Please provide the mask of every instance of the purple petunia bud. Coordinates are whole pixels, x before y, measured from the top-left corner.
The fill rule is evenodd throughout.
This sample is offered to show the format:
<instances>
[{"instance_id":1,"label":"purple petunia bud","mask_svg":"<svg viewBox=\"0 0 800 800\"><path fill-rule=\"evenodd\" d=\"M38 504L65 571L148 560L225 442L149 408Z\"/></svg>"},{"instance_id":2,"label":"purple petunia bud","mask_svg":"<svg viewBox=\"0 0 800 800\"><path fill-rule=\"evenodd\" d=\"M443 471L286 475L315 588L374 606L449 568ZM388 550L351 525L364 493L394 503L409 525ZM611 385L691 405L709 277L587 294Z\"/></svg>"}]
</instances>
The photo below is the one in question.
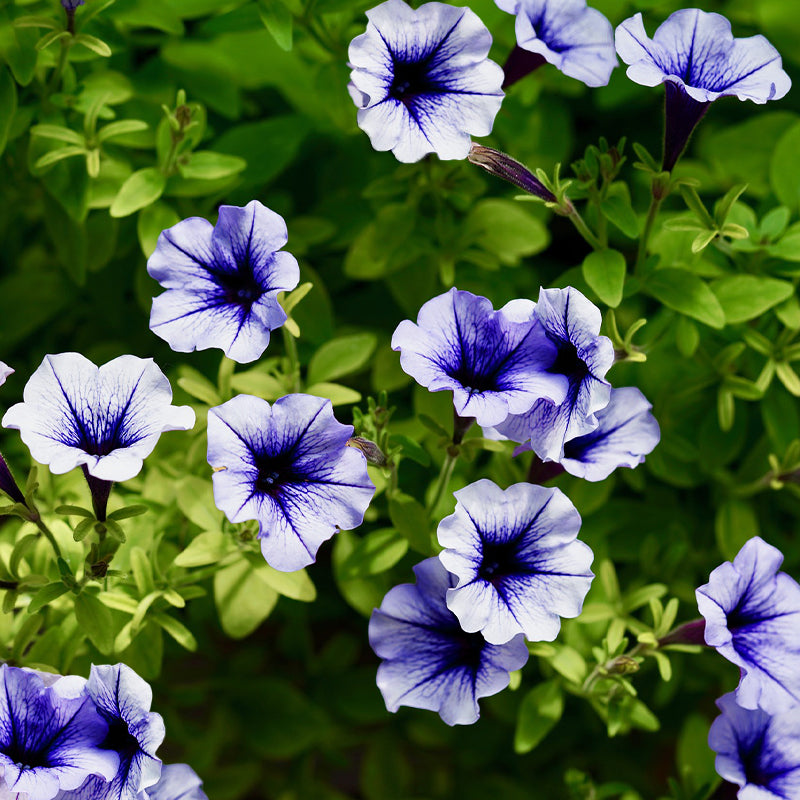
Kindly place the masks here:
<instances>
[{"instance_id":1,"label":"purple petunia bud","mask_svg":"<svg viewBox=\"0 0 800 800\"><path fill-rule=\"evenodd\" d=\"M0 453L0 489L10 497L14 502L25 504L25 499L23 494L16 482L4 457Z\"/></svg>"},{"instance_id":2,"label":"purple petunia bud","mask_svg":"<svg viewBox=\"0 0 800 800\"><path fill-rule=\"evenodd\" d=\"M509 182L529 193L547 202L558 202L556 196L548 189L522 164L506 154L491 148L472 143L468 158L470 162L483 168L488 172Z\"/></svg>"}]
</instances>

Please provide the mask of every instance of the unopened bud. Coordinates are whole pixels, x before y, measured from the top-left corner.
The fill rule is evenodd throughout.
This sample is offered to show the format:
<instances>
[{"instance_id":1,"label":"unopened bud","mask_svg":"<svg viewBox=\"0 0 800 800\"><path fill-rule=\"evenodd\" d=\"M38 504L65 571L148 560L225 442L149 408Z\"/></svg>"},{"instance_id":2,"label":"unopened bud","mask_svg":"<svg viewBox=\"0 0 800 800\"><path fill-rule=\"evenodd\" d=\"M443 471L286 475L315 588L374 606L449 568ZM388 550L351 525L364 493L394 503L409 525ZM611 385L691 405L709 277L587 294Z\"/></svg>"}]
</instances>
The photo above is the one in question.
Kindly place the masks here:
<instances>
[{"instance_id":1,"label":"unopened bud","mask_svg":"<svg viewBox=\"0 0 800 800\"><path fill-rule=\"evenodd\" d=\"M368 463L377 466L385 466L387 462L384 454L378 446L378 445L371 441L362 437L353 437L348 440L347 445L361 451L365 457Z\"/></svg>"},{"instance_id":2,"label":"unopened bud","mask_svg":"<svg viewBox=\"0 0 800 800\"><path fill-rule=\"evenodd\" d=\"M557 203L557 197L538 180L528 168L508 155L494 149L472 143L468 158L470 162L479 166L488 172L511 183L523 190L547 202Z\"/></svg>"}]
</instances>

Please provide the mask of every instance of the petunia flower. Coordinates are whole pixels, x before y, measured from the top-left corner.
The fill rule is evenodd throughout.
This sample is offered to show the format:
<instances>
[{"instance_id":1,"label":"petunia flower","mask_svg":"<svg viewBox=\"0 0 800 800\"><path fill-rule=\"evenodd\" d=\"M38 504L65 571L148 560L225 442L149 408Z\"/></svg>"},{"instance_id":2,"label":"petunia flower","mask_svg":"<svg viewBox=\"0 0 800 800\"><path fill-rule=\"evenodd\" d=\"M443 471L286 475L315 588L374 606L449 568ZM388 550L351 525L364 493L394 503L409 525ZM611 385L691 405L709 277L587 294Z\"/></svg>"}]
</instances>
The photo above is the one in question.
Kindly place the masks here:
<instances>
[{"instance_id":1,"label":"petunia flower","mask_svg":"<svg viewBox=\"0 0 800 800\"><path fill-rule=\"evenodd\" d=\"M446 603L466 632L479 632L492 644L503 644L521 633L530 641L553 641L560 631L560 618L578 617L593 577L590 566L594 557L591 548L576 539L581 523L580 515L561 490L521 483L502 490L490 480L482 479L454 493L457 500L455 512L441 521L438 530L438 541L446 549L438 555L444 567L458 578L457 586L447 590Z\"/></svg>"},{"instance_id":2,"label":"petunia flower","mask_svg":"<svg viewBox=\"0 0 800 800\"><path fill-rule=\"evenodd\" d=\"M208 412L208 461L215 471L213 477L215 503L232 522L259 520L262 553L269 564L278 570L293 571L312 563L321 544L332 537L338 529L351 529L360 525L375 489L367 474L365 458L361 452L345 445L353 432L353 426L340 424L334 417L330 401L304 394L290 394L272 404L253 396L240 395Z\"/></svg>"},{"instance_id":3,"label":"petunia flower","mask_svg":"<svg viewBox=\"0 0 800 800\"><path fill-rule=\"evenodd\" d=\"M358 109L357 120L360 128L367 133L375 151L391 150L400 162L416 162L429 153L435 153L442 159L465 159L470 149L470 136L485 136L489 134L502 101L503 70L487 58L492 41L491 34L475 13L469 9L436 2L425 3L415 10L401 0L389 0L366 12L369 21L366 31L350 43L349 60L352 68L349 92Z\"/></svg>"},{"instance_id":4,"label":"petunia flower","mask_svg":"<svg viewBox=\"0 0 800 800\"><path fill-rule=\"evenodd\" d=\"M591 432L565 442L564 455L560 462L567 472L590 481L603 481L618 467L635 467L645 460L645 456L653 450L660 440L660 428L651 411L652 407L640 390L634 387L625 387L616 389L612 388L608 405L596 413L598 427Z\"/></svg>"},{"instance_id":5,"label":"petunia flower","mask_svg":"<svg viewBox=\"0 0 800 800\"><path fill-rule=\"evenodd\" d=\"M0 788L30 800L51 800L62 790L76 790L90 774L109 780L116 774L119 758L116 753L100 748L109 728L85 691L85 680L74 677L46 681L38 672L4 665L0 666Z\"/></svg>"},{"instance_id":6,"label":"petunia flower","mask_svg":"<svg viewBox=\"0 0 800 800\"><path fill-rule=\"evenodd\" d=\"M496 312L488 299L454 288L425 303L419 311L417 325L407 319L399 324L392 338L391 348L401 351L401 365L405 372L431 391L452 390L456 412L463 417L474 417L481 426L499 425L511 414L524 414L541 398L560 403L566 395L567 383L563 376L550 373L558 351L533 314L534 305L529 301L515 301Z\"/></svg>"},{"instance_id":7,"label":"petunia flower","mask_svg":"<svg viewBox=\"0 0 800 800\"><path fill-rule=\"evenodd\" d=\"M716 752L715 766L717 773L725 780L740 787L737 796L740 800L796 800L800 795L800 716L796 709L769 714L760 709L744 709L738 704L734 693L728 693L716 701L722 713L711 725L708 739L709 747Z\"/></svg>"},{"instance_id":8,"label":"petunia flower","mask_svg":"<svg viewBox=\"0 0 800 800\"><path fill-rule=\"evenodd\" d=\"M11 407L3 417L2 426L19 430L35 461L48 465L54 474L64 473L83 464L91 476L106 481L123 481L132 478L141 470L143 459L152 452L162 432L170 430L190 430L195 424L195 413L189 406L171 406L172 394L169 381L153 361L129 355L120 356L99 368L79 353L64 353L46 356L25 387L22 402Z\"/></svg>"},{"instance_id":9,"label":"petunia flower","mask_svg":"<svg viewBox=\"0 0 800 800\"><path fill-rule=\"evenodd\" d=\"M15 370L7 365L3 362L0 362L0 385L4 384L7 378L10 374L14 373Z\"/></svg>"},{"instance_id":10,"label":"petunia flower","mask_svg":"<svg viewBox=\"0 0 800 800\"><path fill-rule=\"evenodd\" d=\"M652 39L647 36L640 12L617 26L615 37L617 53L628 66L627 74L630 79L645 86L656 86L664 82L666 90L666 118L663 169L670 172L685 148L691 134L714 100L731 94L742 100L748 99L760 104L782 98L791 88L791 80L783 69L780 55L763 35L734 39L729 21L721 15L696 9L683 9L673 13L656 31Z\"/></svg>"},{"instance_id":11,"label":"petunia flower","mask_svg":"<svg viewBox=\"0 0 800 800\"><path fill-rule=\"evenodd\" d=\"M85 0L61 0L62 6L69 12L74 12L78 6L84 5Z\"/></svg>"},{"instance_id":12,"label":"petunia flower","mask_svg":"<svg viewBox=\"0 0 800 800\"><path fill-rule=\"evenodd\" d=\"M396 586L386 594L379 609L374 610L369 623L370 646L383 661L378 669L377 683L389 711L394 713L402 705L438 712L447 725L471 724L479 718L478 698L498 693L510 683L510 672L521 668L527 662L528 652L521 634L501 646L489 644L480 634L465 632L446 604L446 592L454 586L456 579L444 567L436 556L415 565L416 583Z\"/></svg>"},{"instance_id":13,"label":"petunia flower","mask_svg":"<svg viewBox=\"0 0 800 800\"><path fill-rule=\"evenodd\" d=\"M562 289L541 289L535 309L535 316L541 323L547 336L557 348L557 358L548 371L553 375L566 378L568 385L566 397L562 402L552 402L546 399L538 400L527 414L511 416L487 434L500 436L519 442L530 442L530 446L541 459L548 461L561 461L564 457L564 447L566 442L589 433L598 427L597 413L609 403L611 388L604 376L614 361L614 350L610 339L599 334L602 321L600 310L574 287Z\"/></svg>"},{"instance_id":14,"label":"petunia flower","mask_svg":"<svg viewBox=\"0 0 800 800\"><path fill-rule=\"evenodd\" d=\"M566 75L581 81L591 87L605 86L618 62L615 54L613 29L610 23L601 12L587 6L586 0L494 0L500 9L516 16L515 27L517 45L505 67L506 78L503 86L509 86L544 63L550 63Z\"/></svg>"},{"instance_id":15,"label":"petunia flower","mask_svg":"<svg viewBox=\"0 0 800 800\"><path fill-rule=\"evenodd\" d=\"M209 800L202 788L202 781L192 769L186 764L170 764L163 767L159 781L146 791L146 797L150 800Z\"/></svg>"},{"instance_id":16,"label":"petunia flower","mask_svg":"<svg viewBox=\"0 0 800 800\"><path fill-rule=\"evenodd\" d=\"M777 713L800 703L800 585L787 574L778 571L784 557L779 550L754 536L740 550L733 562L725 562L711 573L709 582L696 590L697 605L705 621L705 642L741 669L741 679L736 692L736 701L742 707L752 709L759 707L769 713Z\"/></svg>"},{"instance_id":17,"label":"petunia flower","mask_svg":"<svg viewBox=\"0 0 800 800\"><path fill-rule=\"evenodd\" d=\"M250 362L260 357L268 346L271 331L283 325L287 317L277 299L279 292L292 290L299 282L299 266L294 256L280 249L289 241L284 219L254 199L244 207L221 205L216 226L201 217L191 217L162 232L147 265L148 273L167 290L153 300L149 327L179 353L218 347L230 358L241 363Z\"/></svg>"}]
</instances>

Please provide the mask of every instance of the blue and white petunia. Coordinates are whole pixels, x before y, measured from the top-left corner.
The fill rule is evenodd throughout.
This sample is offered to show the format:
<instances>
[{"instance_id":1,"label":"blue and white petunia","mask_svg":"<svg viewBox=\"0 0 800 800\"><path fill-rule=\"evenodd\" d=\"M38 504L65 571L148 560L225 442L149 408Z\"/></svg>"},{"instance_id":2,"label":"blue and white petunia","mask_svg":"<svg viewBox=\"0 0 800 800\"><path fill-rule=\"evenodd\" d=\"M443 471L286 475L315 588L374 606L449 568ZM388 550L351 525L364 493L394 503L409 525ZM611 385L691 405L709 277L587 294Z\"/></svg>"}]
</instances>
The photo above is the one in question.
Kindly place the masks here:
<instances>
[{"instance_id":1,"label":"blue and white petunia","mask_svg":"<svg viewBox=\"0 0 800 800\"><path fill-rule=\"evenodd\" d=\"M619 467L635 467L645 460L645 456L653 450L660 440L660 428L651 411L652 407L640 390L634 387L612 388L608 405L596 413L598 427L591 432L565 442L564 455L560 462L567 472L590 481L602 481Z\"/></svg>"},{"instance_id":2,"label":"blue and white petunia","mask_svg":"<svg viewBox=\"0 0 800 800\"><path fill-rule=\"evenodd\" d=\"M561 490L521 483L502 490L490 480L482 479L454 493L457 500L455 512L441 521L438 530L438 541L446 549L438 555L444 567L458 578L458 583L447 591L447 605L466 632L479 632L492 644L504 644L521 633L530 641L553 641L560 631L560 619L578 617L593 578L590 566L593 560L591 548L576 539L581 523L580 515Z\"/></svg>"},{"instance_id":3,"label":"blue and white petunia","mask_svg":"<svg viewBox=\"0 0 800 800\"><path fill-rule=\"evenodd\" d=\"M430 152L442 159L465 159L470 149L470 136L485 136L489 134L503 98L503 70L487 58L492 41L490 32L472 10L436 2L425 3L415 10L401 0L389 0L366 12L369 21L366 31L351 42L349 49L351 72L350 94L358 108L358 126L369 135L374 150L391 151L401 162L415 162Z\"/></svg>"},{"instance_id":4,"label":"blue and white petunia","mask_svg":"<svg viewBox=\"0 0 800 800\"><path fill-rule=\"evenodd\" d=\"M696 9L682 9L672 14L656 31L652 39L647 36L640 12L617 26L615 37L617 53L628 66L627 74L630 79L645 86L656 86L664 82L666 89L666 125L663 169L671 171L683 151L693 130L709 108L710 103L722 96L730 95L760 103L782 98L791 88L791 80L782 67L781 56L765 37L758 35L746 38L734 39L729 21L721 15Z\"/></svg>"},{"instance_id":5,"label":"blue and white petunia","mask_svg":"<svg viewBox=\"0 0 800 800\"><path fill-rule=\"evenodd\" d=\"M365 458L361 452L345 445L353 433L353 426L340 424L334 417L330 401L304 394L290 394L272 404L253 396L240 395L208 412L208 462L214 469L213 479L215 503L232 522L259 520L262 553L269 564L282 571L297 570L313 562L320 545L333 536L337 529L351 529L360 525L375 489L367 474Z\"/></svg>"},{"instance_id":6,"label":"blue and white petunia","mask_svg":"<svg viewBox=\"0 0 800 800\"><path fill-rule=\"evenodd\" d=\"M14 372L14 369L10 367L3 362L0 362L0 385L4 384L8 376Z\"/></svg>"},{"instance_id":7,"label":"blue and white petunia","mask_svg":"<svg viewBox=\"0 0 800 800\"><path fill-rule=\"evenodd\" d=\"M716 753L715 766L717 773L726 781L739 787L736 797L740 800L796 800L800 795L800 716L795 709L769 714L760 709L744 709L738 704L734 693L728 693L716 701L722 714L712 723L708 739L709 747Z\"/></svg>"},{"instance_id":8,"label":"blue and white petunia","mask_svg":"<svg viewBox=\"0 0 800 800\"><path fill-rule=\"evenodd\" d=\"M209 800L202 788L202 781L192 769L186 764L163 765L160 780L146 791L146 799L151 800Z\"/></svg>"},{"instance_id":9,"label":"blue and white petunia","mask_svg":"<svg viewBox=\"0 0 800 800\"><path fill-rule=\"evenodd\" d=\"M151 359L143 359L130 355L120 356L99 368L78 352L46 356L25 387L22 402L11 407L3 417L2 426L20 430L21 437L36 461L48 465L53 473L61 474L83 464L91 476L106 481L125 481L139 473L145 458L153 451L162 432L172 430L190 430L195 424L195 413L189 406L171 406L172 392L168 379Z\"/></svg>"},{"instance_id":10,"label":"blue and white petunia","mask_svg":"<svg viewBox=\"0 0 800 800\"><path fill-rule=\"evenodd\" d=\"M568 383L563 376L551 373L557 350L534 315L532 302L519 300L495 312L486 298L453 288L425 303L420 310L416 324L408 320L401 322L392 336L392 348L401 352L401 367L420 384L432 391L452 390L456 412L463 417L474 417L481 426L496 426L512 414L522 414L530 410L541 397L557 403L565 398Z\"/></svg>"},{"instance_id":11,"label":"blue and white petunia","mask_svg":"<svg viewBox=\"0 0 800 800\"><path fill-rule=\"evenodd\" d=\"M747 709L760 708L771 714L800 705L800 585L786 573L778 571L784 557L779 550L763 541L760 537L753 537L741 549L732 563L727 561L712 571L708 583L696 589L698 607L705 620L705 642L741 669L741 679L736 692L736 702Z\"/></svg>"},{"instance_id":12,"label":"blue and white petunia","mask_svg":"<svg viewBox=\"0 0 800 800\"><path fill-rule=\"evenodd\" d=\"M86 691L86 681L78 677L60 678L2 664L0 668L0 790L31 800L51 800L62 790L74 790L81 786L88 776L95 775L101 780L110 780L118 771L119 755L101 747L109 730Z\"/></svg>"},{"instance_id":13,"label":"blue and white petunia","mask_svg":"<svg viewBox=\"0 0 800 800\"><path fill-rule=\"evenodd\" d=\"M536 62L552 64L566 75L581 81L591 87L605 86L618 62L615 53L613 27L601 12L587 6L586 0L494 0L500 9L516 16L515 29L517 44L522 53L513 53L506 67L506 85L510 85L535 67ZM525 70L518 74L514 64L515 54L519 60L519 67ZM540 58L533 61L526 54L534 54Z\"/></svg>"},{"instance_id":14,"label":"blue and white petunia","mask_svg":"<svg viewBox=\"0 0 800 800\"><path fill-rule=\"evenodd\" d=\"M605 408L610 399L611 387L604 377L616 358L611 340L599 334L602 321L600 310L572 286L564 289L541 289L534 313L542 325L547 336L557 348L557 358L548 371L553 375L566 378L568 386L564 402L552 402L546 399L537 401L527 414L511 416L492 431L488 431L489 435L498 435L518 442L528 442L538 456L545 461L562 461L566 442L595 430L598 426L597 412ZM511 305L528 301L513 301Z\"/></svg>"},{"instance_id":15,"label":"blue and white petunia","mask_svg":"<svg viewBox=\"0 0 800 800\"><path fill-rule=\"evenodd\" d=\"M446 604L446 595L457 580L444 567L438 558L432 557L415 566L416 584L397 585L387 593L379 609L374 610L369 623L369 638L372 649L383 661L378 669L377 683L389 711L396 712L401 705L436 711L448 725L471 724L479 718L478 698L498 693L510 683L510 672L521 668L527 661L528 651L521 634L501 646L489 644L481 634L465 632Z\"/></svg>"},{"instance_id":16,"label":"blue and white petunia","mask_svg":"<svg viewBox=\"0 0 800 800\"><path fill-rule=\"evenodd\" d=\"M147 272L167 290L153 300L149 327L176 351L183 352L213 348L222 349L229 358L241 363L253 361L261 356L269 343L271 331L283 325L287 316L276 299L279 292L292 290L299 282L299 266L294 256L280 249L289 241L284 219L254 199L246 207L221 206L216 226L199 217L186 219L161 233L155 250L148 261Z\"/></svg>"}]
</instances>

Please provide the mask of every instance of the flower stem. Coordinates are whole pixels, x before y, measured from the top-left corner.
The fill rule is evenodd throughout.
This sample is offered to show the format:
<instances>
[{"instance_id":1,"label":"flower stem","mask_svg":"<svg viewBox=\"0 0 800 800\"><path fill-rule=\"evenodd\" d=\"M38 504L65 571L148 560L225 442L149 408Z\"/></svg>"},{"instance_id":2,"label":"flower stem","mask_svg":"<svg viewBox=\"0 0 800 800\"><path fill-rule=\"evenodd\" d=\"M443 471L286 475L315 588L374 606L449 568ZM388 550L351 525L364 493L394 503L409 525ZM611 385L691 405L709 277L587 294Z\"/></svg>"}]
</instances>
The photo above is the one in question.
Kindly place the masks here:
<instances>
[{"instance_id":1,"label":"flower stem","mask_svg":"<svg viewBox=\"0 0 800 800\"><path fill-rule=\"evenodd\" d=\"M600 241L590 229L576 208L570 204L570 211L567 215L577 230L590 246L595 250L602 250L603 246Z\"/></svg>"},{"instance_id":2,"label":"flower stem","mask_svg":"<svg viewBox=\"0 0 800 800\"><path fill-rule=\"evenodd\" d=\"M505 77L502 86L504 90L546 63L545 58L540 54L526 50L515 45L510 54L503 68Z\"/></svg>"},{"instance_id":3,"label":"flower stem","mask_svg":"<svg viewBox=\"0 0 800 800\"><path fill-rule=\"evenodd\" d=\"M634 273L638 273L644 263L647 253L647 248L650 236L662 202L664 198L653 194L641 238L640 239L634 271Z\"/></svg>"},{"instance_id":4,"label":"flower stem","mask_svg":"<svg viewBox=\"0 0 800 800\"><path fill-rule=\"evenodd\" d=\"M41 518L38 512L32 510L31 513L30 521L34 523L39 530L47 539L51 545L57 558L61 558L61 550L53 534Z\"/></svg>"},{"instance_id":5,"label":"flower stem","mask_svg":"<svg viewBox=\"0 0 800 800\"><path fill-rule=\"evenodd\" d=\"M231 379L235 370L236 362L224 355L223 354L218 371L218 392L223 402L231 398Z\"/></svg>"},{"instance_id":6,"label":"flower stem","mask_svg":"<svg viewBox=\"0 0 800 800\"><path fill-rule=\"evenodd\" d=\"M428 506L428 511L433 512L441 501L444 495L453 473L458 456L457 449L448 447L441 469L434 494L432 499Z\"/></svg>"},{"instance_id":7,"label":"flower stem","mask_svg":"<svg viewBox=\"0 0 800 800\"><path fill-rule=\"evenodd\" d=\"M107 505L113 482L97 478L89 473L86 465L82 465L82 469L91 493L92 499L92 504L96 519L100 522L105 522L107 518Z\"/></svg>"},{"instance_id":8,"label":"flower stem","mask_svg":"<svg viewBox=\"0 0 800 800\"><path fill-rule=\"evenodd\" d=\"M301 391L300 368L298 353L295 339L285 326L281 328L284 342L285 354L288 364L287 376L289 379L289 388L291 392L297 392Z\"/></svg>"}]
</instances>

